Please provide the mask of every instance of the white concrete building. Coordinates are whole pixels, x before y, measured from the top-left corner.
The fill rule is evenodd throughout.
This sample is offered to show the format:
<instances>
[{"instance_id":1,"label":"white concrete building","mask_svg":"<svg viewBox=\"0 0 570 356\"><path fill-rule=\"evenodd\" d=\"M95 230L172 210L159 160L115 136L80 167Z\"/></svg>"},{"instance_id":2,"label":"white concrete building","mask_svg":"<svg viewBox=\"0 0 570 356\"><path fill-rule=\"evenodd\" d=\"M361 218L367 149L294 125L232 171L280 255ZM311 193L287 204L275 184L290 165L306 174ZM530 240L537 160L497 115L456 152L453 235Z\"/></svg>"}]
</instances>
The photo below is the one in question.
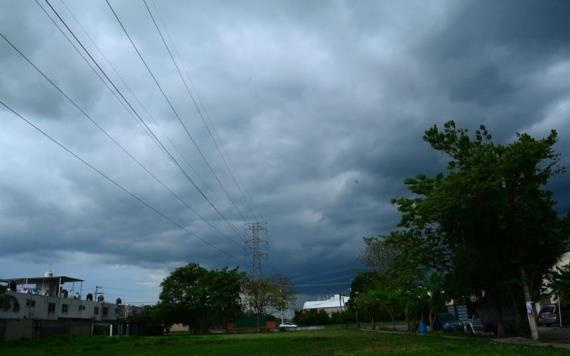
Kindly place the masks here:
<instances>
[{"instance_id":1,"label":"white concrete building","mask_svg":"<svg viewBox=\"0 0 570 356\"><path fill-rule=\"evenodd\" d=\"M334 313L340 312L345 310L349 297L338 294L336 294L331 297L327 299L323 300L313 301L306 301L303 306L303 310L310 310L312 309L323 310L330 315Z\"/></svg>"},{"instance_id":2,"label":"white concrete building","mask_svg":"<svg viewBox=\"0 0 570 356\"><path fill-rule=\"evenodd\" d=\"M9 296L13 297L14 307L6 309L0 309L0 340L28 338L50 335L91 335L94 327L101 326L108 327L113 333L113 324L115 328L114 333L126 323L122 322L136 312L132 306L127 306L106 302L100 295L96 301L90 293L83 298L82 279L65 276L55 276L49 271L41 277L32 277L1 279L0 282L6 285L7 289L4 293Z\"/></svg>"}]
</instances>

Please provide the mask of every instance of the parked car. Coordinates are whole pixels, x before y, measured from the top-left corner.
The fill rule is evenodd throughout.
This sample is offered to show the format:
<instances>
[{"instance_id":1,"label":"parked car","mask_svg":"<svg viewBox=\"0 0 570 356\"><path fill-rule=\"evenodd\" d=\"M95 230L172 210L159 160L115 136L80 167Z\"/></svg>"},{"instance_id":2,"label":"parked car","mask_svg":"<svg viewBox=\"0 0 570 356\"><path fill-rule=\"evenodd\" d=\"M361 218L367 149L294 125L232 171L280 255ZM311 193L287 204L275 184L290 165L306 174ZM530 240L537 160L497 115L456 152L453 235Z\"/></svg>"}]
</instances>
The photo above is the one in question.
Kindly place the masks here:
<instances>
[{"instance_id":1,"label":"parked car","mask_svg":"<svg viewBox=\"0 0 570 356\"><path fill-rule=\"evenodd\" d=\"M286 322L279 324L279 329L285 330L292 329L296 329L298 326L295 324L287 322Z\"/></svg>"},{"instance_id":2,"label":"parked car","mask_svg":"<svg viewBox=\"0 0 570 356\"><path fill-rule=\"evenodd\" d=\"M549 304L541 306L538 316L538 323L542 325L548 326L555 325L559 324L559 317L558 306L554 304Z\"/></svg>"},{"instance_id":3,"label":"parked car","mask_svg":"<svg viewBox=\"0 0 570 356\"><path fill-rule=\"evenodd\" d=\"M456 318L453 314L444 312L442 313L438 313L435 318L433 328L435 330L450 331L463 330L463 323Z\"/></svg>"}]
</instances>

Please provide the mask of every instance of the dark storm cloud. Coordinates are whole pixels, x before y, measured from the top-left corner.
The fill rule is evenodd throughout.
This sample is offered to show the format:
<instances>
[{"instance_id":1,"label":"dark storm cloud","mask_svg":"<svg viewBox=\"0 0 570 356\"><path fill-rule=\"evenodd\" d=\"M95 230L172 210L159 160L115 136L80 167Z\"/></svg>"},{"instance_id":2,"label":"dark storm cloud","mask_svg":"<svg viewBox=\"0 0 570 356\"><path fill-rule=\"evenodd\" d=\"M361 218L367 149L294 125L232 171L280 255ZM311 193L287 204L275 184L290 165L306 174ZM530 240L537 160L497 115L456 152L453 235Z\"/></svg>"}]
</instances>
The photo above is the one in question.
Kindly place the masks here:
<instances>
[{"instance_id":1,"label":"dark storm cloud","mask_svg":"<svg viewBox=\"0 0 570 356\"><path fill-rule=\"evenodd\" d=\"M216 135L258 216L269 223L270 263L266 270L297 276L354 265L362 248L361 237L389 232L397 224L398 216L389 199L406 193L401 180L419 173L434 174L445 167L445 158L431 150L421 139L424 129L452 118L462 127L475 128L484 122L499 141L511 140L518 130L541 136L553 128L559 130L563 158L570 154L566 138L570 129L570 85L566 79L570 74L568 4L561 1L505 1L490 3L469 1L339 2L244 1L157 2L161 18L177 46L177 55L192 75L192 85L216 127ZM85 167L7 112L0 110L0 195L0 236L10 275L23 267L12 259L22 257L42 270L55 259L62 261L58 266L88 273L87 279L110 279L104 274L122 273L157 282L171 267L193 260L212 267L238 263L247 270L248 264L220 254L212 245L241 257L240 238L176 169L59 33L34 2L0 0L0 30L130 152L221 232L214 231L175 199L82 116L6 45L0 42L0 97L125 187L209 243L205 244L163 219ZM66 2L144 106L133 99L129 91L59 1L52 2L104 68L220 211L240 230L251 218L183 87L142 2L112 1L114 8L192 134L239 208L233 207L181 127L103 1ZM561 207L568 207L568 181L560 177L551 184ZM337 278L346 283L354 271L304 279L306 284ZM98 273L79 269L78 261L106 265ZM347 285L300 289L301 294L337 290Z\"/></svg>"}]
</instances>

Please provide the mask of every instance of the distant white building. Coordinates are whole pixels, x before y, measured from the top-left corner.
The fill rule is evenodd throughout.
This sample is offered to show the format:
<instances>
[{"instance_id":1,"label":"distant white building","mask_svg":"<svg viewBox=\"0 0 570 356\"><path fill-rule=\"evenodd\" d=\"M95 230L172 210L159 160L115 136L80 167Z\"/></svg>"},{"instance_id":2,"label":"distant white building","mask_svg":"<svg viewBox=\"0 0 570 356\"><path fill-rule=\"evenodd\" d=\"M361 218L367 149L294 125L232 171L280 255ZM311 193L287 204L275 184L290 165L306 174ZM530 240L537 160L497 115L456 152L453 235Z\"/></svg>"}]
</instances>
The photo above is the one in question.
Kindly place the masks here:
<instances>
[{"instance_id":1,"label":"distant white building","mask_svg":"<svg viewBox=\"0 0 570 356\"><path fill-rule=\"evenodd\" d=\"M345 310L349 297L338 294L336 294L331 297L327 299L323 300L313 301L306 301L303 306L303 310L312 310L310 309L322 310L326 312L330 315L334 313L341 312Z\"/></svg>"}]
</instances>

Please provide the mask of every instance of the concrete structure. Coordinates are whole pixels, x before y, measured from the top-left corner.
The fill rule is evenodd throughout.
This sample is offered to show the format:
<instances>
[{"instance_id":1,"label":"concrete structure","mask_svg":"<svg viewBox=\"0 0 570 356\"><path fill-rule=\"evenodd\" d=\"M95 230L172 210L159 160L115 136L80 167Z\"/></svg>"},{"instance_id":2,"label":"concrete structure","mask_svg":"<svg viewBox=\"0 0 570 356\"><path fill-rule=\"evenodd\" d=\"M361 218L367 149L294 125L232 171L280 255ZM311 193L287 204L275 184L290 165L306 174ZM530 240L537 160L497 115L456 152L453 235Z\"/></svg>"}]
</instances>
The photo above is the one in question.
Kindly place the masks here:
<instances>
[{"instance_id":1,"label":"concrete structure","mask_svg":"<svg viewBox=\"0 0 570 356\"><path fill-rule=\"evenodd\" d=\"M106 328L121 332L125 329L124 325L126 320L136 312L136 307L105 302L101 295L98 301L94 301L92 295L88 294L86 298L82 300L82 280L65 276L53 276L52 272L48 272L42 277L34 277L3 279L0 282L7 284L8 289L5 294L12 297L16 302L16 308L0 309L0 340L12 340L24 338L32 338L53 335L91 335L94 328Z\"/></svg>"},{"instance_id":2,"label":"concrete structure","mask_svg":"<svg viewBox=\"0 0 570 356\"><path fill-rule=\"evenodd\" d=\"M334 313L341 312L345 310L345 306L349 299L349 296L343 296L339 294L336 294L331 297L325 300L313 301L306 301L303 306L303 310L309 310L314 309L319 310L323 310L330 315Z\"/></svg>"}]
</instances>

